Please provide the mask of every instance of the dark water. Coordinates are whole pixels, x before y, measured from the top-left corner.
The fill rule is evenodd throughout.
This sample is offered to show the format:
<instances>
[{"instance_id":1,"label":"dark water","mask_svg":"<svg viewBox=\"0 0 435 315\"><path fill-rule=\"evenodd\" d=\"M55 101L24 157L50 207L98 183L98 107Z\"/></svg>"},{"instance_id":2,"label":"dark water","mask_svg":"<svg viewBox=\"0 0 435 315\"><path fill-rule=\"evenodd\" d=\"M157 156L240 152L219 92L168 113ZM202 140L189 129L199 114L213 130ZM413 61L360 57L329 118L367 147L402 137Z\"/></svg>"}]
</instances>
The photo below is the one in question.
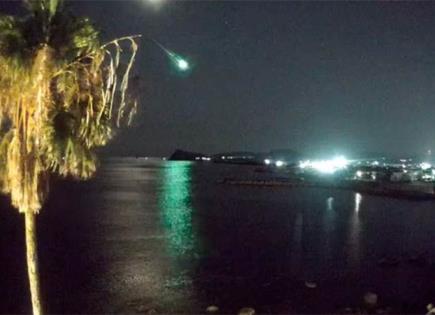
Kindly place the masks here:
<instances>
[{"instance_id":1,"label":"dark water","mask_svg":"<svg viewBox=\"0 0 435 315\"><path fill-rule=\"evenodd\" d=\"M83 183L60 182L54 186L50 200L38 219L42 287L45 309L51 313L139 313L154 310L160 313L200 313L209 305L217 304L223 313L234 313L243 306L253 307L260 313L318 313L335 312L348 306L358 305L366 291L377 292L381 303L400 313L424 313L426 304L435 301L435 202L420 202L361 195L351 192L304 188L297 189L230 186L215 184L221 176L251 174L253 168L178 162L162 162L122 159L105 163L94 180ZM0 227L1 231L0 250L0 312L5 313L25 313L30 310L24 259L23 218L1 198ZM384 266L378 262L383 258L399 260L397 266ZM306 280L317 282L317 289L305 288ZM416 261L410 261L410 256L420 255Z\"/></svg>"}]
</instances>

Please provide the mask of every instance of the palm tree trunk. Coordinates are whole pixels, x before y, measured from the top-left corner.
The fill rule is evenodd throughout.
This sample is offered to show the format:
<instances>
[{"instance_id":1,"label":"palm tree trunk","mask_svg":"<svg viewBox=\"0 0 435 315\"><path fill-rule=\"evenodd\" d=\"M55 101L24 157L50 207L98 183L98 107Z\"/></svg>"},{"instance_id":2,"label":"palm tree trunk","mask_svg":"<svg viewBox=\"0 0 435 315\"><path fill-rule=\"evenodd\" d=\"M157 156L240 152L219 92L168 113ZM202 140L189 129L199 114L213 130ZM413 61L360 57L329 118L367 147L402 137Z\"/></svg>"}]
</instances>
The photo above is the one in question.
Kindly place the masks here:
<instances>
[{"instance_id":1,"label":"palm tree trunk","mask_svg":"<svg viewBox=\"0 0 435 315\"><path fill-rule=\"evenodd\" d=\"M25 227L26 245L27 261L28 275L30 287L31 298L33 313L35 315L41 315L42 313L41 303L40 296L39 277L38 264L37 247L36 236L36 214L31 211L25 211Z\"/></svg>"}]
</instances>

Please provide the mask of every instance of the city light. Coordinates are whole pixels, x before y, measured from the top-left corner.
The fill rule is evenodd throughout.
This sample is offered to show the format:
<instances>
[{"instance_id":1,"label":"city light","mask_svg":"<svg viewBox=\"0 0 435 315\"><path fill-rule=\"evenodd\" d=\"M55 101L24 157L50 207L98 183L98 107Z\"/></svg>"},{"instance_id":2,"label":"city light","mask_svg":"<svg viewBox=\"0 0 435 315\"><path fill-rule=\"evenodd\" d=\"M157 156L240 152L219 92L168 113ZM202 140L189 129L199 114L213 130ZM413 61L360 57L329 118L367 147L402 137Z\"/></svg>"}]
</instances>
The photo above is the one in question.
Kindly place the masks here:
<instances>
[{"instance_id":1,"label":"city light","mask_svg":"<svg viewBox=\"0 0 435 315\"><path fill-rule=\"evenodd\" d=\"M299 166L301 169L305 169L306 167L310 167L311 163L311 161L309 160L305 160L307 161L301 161L299 165Z\"/></svg>"},{"instance_id":2,"label":"city light","mask_svg":"<svg viewBox=\"0 0 435 315\"><path fill-rule=\"evenodd\" d=\"M421 169L424 170L430 169L432 167L430 163L424 162L420 164Z\"/></svg>"},{"instance_id":3,"label":"city light","mask_svg":"<svg viewBox=\"0 0 435 315\"><path fill-rule=\"evenodd\" d=\"M324 161L317 161L312 163L312 167L316 170L322 173L329 174L335 173L336 169L332 163L331 161L326 160Z\"/></svg>"},{"instance_id":4,"label":"city light","mask_svg":"<svg viewBox=\"0 0 435 315\"><path fill-rule=\"evenodd\" d=\"M299 167L303 169L306 168L311 168L319 172L327 174L332 174L339 170L341 170L347 167L349 163L349 162L346 158L342 156L338 156L333 159L329 160L310 161L308 160L300 162Z\"/></svg>"},{"instance_id":5,"label":"city light","mask_svg":"<svg viewBox=\"0 0 435 315\"><path fill-rule=\"evenodd\" d=\"M284 166L285 163L283 161L279 160L278 159L275 163L276 168L277 167L281 167Z\"/></svg>"},{"instance_id":6,"label":"city light","mask_svg":"<svg viewBox=\"0 0 435 315\"><path fill-rule=\"evenodd\" d=\"M340 169L343 168L345 168L349 163L349 162L345 157L341 156L337 157L332 160L332 165Z\"/></svg>"},{"instance_id":7,"label":"city light","mask_svg":"<svg viewBox=\"0 0 435 315\"><path fill-rule=\"evenodd\" d=\"M271 160L269 159L265 159L264 162L266 165L270 165L271 164Z\"/></svg>"}]
</instances>

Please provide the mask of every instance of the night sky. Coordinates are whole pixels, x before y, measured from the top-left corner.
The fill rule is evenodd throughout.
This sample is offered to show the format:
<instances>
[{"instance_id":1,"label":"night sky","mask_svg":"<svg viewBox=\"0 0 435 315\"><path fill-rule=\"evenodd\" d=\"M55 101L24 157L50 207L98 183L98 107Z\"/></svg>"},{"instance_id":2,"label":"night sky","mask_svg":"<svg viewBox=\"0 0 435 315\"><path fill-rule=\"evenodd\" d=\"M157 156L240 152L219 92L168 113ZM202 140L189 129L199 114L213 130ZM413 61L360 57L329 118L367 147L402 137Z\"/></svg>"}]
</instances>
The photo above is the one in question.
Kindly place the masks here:
<instances>
[{"instance_id":1,"label":"night sky","mask_svg":"<svg viewBox=\"0 0 435 315\"><path fill-rule=\"evenodd\" d=\"M141 34L157 39L170 49L188 57L196 66L188 78L176 75L162 51L145 39L141 41L135 70L142 80L140 111L132 128L122 132L107 151L114 155L167 155L177 148L209 153L234 150L268 151L279 148L288 148L306 152L336 153L351 154L355 152L424 153L429 149L435 150L435 2L357 2L197 1L166 1L157 7L143 1L82 1L68 2L69 8L78 14L90 16L101 30L104 39L131 34ZM10 2L1 6L8 9L19 2Z\"/></svg>"}]
</instances>

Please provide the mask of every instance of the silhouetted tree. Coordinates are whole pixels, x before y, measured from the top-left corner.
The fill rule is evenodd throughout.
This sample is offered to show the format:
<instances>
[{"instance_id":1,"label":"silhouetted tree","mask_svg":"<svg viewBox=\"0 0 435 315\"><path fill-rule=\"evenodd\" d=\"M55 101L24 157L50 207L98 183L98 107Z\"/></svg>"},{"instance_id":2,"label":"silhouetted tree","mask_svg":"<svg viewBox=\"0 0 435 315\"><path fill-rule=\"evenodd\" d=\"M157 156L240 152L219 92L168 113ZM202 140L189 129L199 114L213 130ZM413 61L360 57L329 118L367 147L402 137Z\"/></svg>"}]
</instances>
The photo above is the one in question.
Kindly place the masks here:
<instances>
[{"instance_id":1,"label":"silhouetted tree","mask_svg":"<svg viewBox=\"0 0 435 315\"><path fill-rule=\"evenodd\" d=\"M13 205L25 216L25 226L28 272L32 304L34 314L42 314L40 297L35 222L35 216L40 210L48 193L50 174L86 179L95 173L97 160L94 149L99 146L104 146L113 137L115 128L120 126L123 121L130 121L136 109L136 103L126 96L129 79L137 48L134 36L117 39L105 45L100 44L98 32L88 19L74 16L63 11L61 0L26 0L24 4L29 15L22 17L0 15L0 187L3 192L9 194ZM125 42L129 49L123 67L119 68L123 56L121 47Z\"/></svg>"}]
</instances>

